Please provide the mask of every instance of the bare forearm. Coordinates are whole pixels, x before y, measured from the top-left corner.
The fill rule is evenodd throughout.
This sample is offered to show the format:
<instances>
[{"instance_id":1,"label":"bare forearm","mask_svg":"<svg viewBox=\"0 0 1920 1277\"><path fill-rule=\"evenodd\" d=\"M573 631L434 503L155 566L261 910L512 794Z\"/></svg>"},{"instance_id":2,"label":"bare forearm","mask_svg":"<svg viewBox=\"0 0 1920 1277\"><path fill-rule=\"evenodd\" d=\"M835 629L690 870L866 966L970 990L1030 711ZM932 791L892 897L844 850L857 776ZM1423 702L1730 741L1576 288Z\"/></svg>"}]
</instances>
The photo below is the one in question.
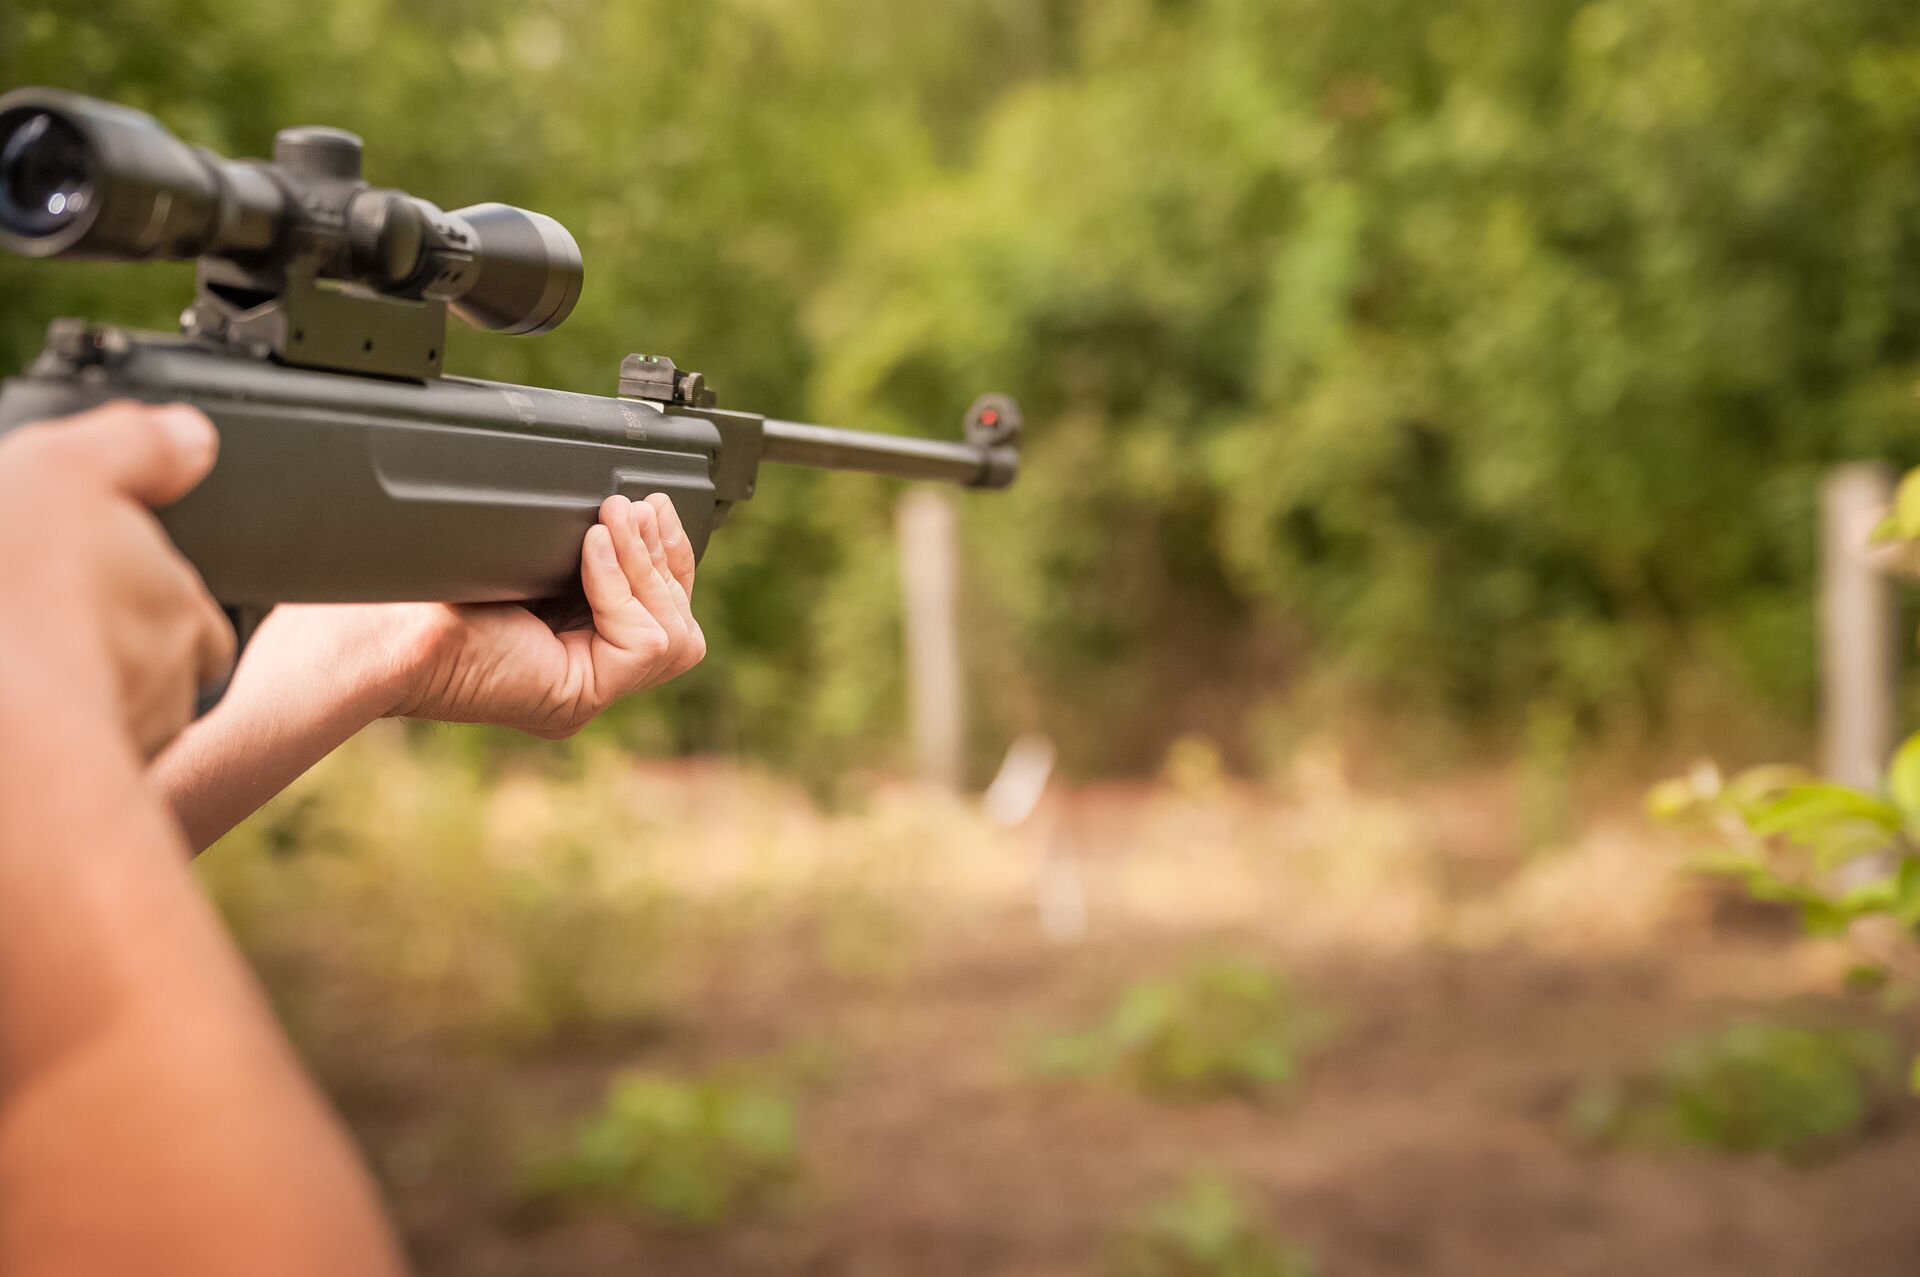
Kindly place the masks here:
<instances>
[{"instance_id":1,"label":"bare forearm","mask_svg":"<svg viewBox=\"0 0 1920 1277\"><path fill-rule=\"evenodd\" d=\"M0 726L8 740L35 742L0 769L0 1270L9 1273L394 1273L401 1265L352 1150L286 1049L265 1005L184 866L179 838L143 780L136 758L113 732L0 689Z\"/></svg>"},{"instance_id":2,"label":"bare forearm","mask_svg":"<svg viewBox=\"0 0 1920 1277\"><path fill-rule=\"evenodd\" d=\"M318 627L303 623L312 609L288 608L269 615L241 663L227 694L211 714L186 729L151 766L150 779L167 801L195 854L206 848L371 721L390 710L397 695L389 648L360 638L349 609L337 609L336 623Z\"/></svg>"}]
</instances>

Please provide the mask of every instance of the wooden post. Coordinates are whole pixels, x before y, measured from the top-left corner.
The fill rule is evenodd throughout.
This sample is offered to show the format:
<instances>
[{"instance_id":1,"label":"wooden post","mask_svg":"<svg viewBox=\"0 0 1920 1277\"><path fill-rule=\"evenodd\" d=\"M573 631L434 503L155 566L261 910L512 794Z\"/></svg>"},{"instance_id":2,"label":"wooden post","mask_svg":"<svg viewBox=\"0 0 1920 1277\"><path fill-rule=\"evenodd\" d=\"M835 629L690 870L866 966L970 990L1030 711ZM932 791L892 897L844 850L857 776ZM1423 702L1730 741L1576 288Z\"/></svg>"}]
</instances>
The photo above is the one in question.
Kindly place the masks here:
<instances>
[{"instance_id":1,"label":"wooden post","mask_svg":"<svg viewBox=\"0 0 1920 1277\"><path fill-rule=\"evenodd\" d=\"M1869 536L1893 500L1893 477L1885 465L1855 462L1835 468L1821 488L1822 538L1820 594L1821 728L1822 768L1827 775L1848 785L1876 788L1893 746L1898 670L1896 623L1890 585L1869 554Z\"/></svg>"},{"instance_id":2,"label":"wooden post","mask_svg":"<svg viewBox=\"0 0 1920 1277\"><path fill-rule=\"evenodd\" d=\"M897 520L912 735L917 772L922 782L957 792L964 783L966 712L958 612L960 567L958 517L950 494L930 487L910 488L898 507Z\"/></svg>"}]
</instances>

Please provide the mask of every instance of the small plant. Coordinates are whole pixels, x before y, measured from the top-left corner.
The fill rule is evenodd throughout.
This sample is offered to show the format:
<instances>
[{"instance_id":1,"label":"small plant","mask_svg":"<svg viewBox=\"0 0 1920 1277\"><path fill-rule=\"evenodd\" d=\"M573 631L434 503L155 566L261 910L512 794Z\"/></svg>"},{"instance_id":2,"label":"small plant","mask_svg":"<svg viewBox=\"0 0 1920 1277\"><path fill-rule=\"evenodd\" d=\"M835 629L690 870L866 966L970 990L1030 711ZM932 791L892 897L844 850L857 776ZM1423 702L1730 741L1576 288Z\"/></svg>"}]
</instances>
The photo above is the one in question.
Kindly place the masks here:
<instances>
[{"instance_id":1,"label":"small plant","mask_svg":"<svg viewBox=\"0 0 1920 1277\"><path fill-rule=\"evenodd\" d=\"M1920 767L1920 734L1915 734L1897 750L1880 785L1874 791L1841 784L1789 765L1752 768L1726 780L1710 764L1656 786L1648 796L1649 810L1656 818L1710 832L1720 846L1695 862L1698 869L1738 880L1755 899L1796 906L1806 929L1815 934L1849 934L1872 959L1848 974L1850 988L1879 992L1892 1003L1920 988ZM1894 507L1872 534L1889 566L1912 576L1920 571L1920 470L1914 470L1899 485ZM1920 1060L1910 1072L1910 1088L1920 1094Z\"/></svg>"},{"instance_id":2,"label":"small plant","mask_svg":"<svg viewBox=\"0 0 1920 1277\"><path fill-rule=\"evenodd\" d=\"M1205 1177L1190 1182L1180 1194L1152 1205L1140 1222L1122 1231L1113 1244L1107 1271L1114 1277L1310 1277L1312 1268L1305 1254L1278 1240L1253 1220L1244 1198L1223 1182Z\"/></svg>"},{"instance_id":3,"label":"small plant","mask_svg":"<svg viewBox=\"0 0 1920 1277\"><path fill-rule=\"evenodd\" d=\"M771 1088L711 1079L689 1082L647 1074L630 1074L617 1079L609 1089L604 1111L582 1126L567 1154L533 1164L526 1176L528 1192L535 1199L573 1201L612 1208L651 1221L689 1229L709 1229L765 1202L795 1173L796 1121L790 1100Z\"/></svg>"},{"instance_id":4,"label":"small plant","mask_svg":"<svg viewBox=\"0 0 1920 1277\"><path fill-rule=\"evenodd\" d=\"M1907 740L1892 759L1880 793L1843 785L1790 766L1759 766L1725 780L1709 765L1659 785L1649 794L1648 808L1656 818L1711 834L1718 846L1694 859L1696 870L1737 880L1753 898L1796 907L1805 930L1815 935L1850 935L1871 960L1849 974L1849 985L1860 990L1881 989L1890 1003L1920 984L1920 801L1920 734ZM1912 1070L1911 1087L1920 1092L1920 1061Z\"/></svg>"},{"instance_id":5,"label":"small plant","mask_svg":"<svg viewBox=\"0 0 1920 1277\"><path fill-rule=\"evenodd\" d=\"M1578 1135L1611 1143L1648 1146L1697 1145L1735 1154L1773 1154L1800 1164L1838 1149L1861 1132L1875 1109L1896 1089L1898 1051L1888 1035L1868 1029L1817 1029L1778 1024L1748 1023L1681 1041L1672 1047L1659 1071L1648 1079L1591 1087L1576 1102L1570 1118Z\"/></svg>"},{"instance_id":6,"label":"small plant","mask_svg":"<svg viewBox=\"0 0 1920 1277\"><path fill-rule=\"evenodd\" d=\"M1910 932L1920 922L1920 735L1897 751L1881 794L1827 781L1793 766L1754 767L1726 781L1710 766L1662 783L1649 794L1649 811L1659 819L1710 832L1720 846L1695 860L1697 870L1738 879L1755 898L1796 905L1814 933L1837 934L1859 918L1888 917Z\"/></svg>"},{"instance_id":7,"label":"small plant","mask_svg":"<svg viewBox=\"0 0 1920 1277\"><path fill-rule=\"evenodd\" d=\"M659 960L662 901L644 890L613 891L596 877L591 852L562 842L545 851L539 871L497 872L486 885L492 892L490 923L503 948L498 964L505 976L485 1026L490 1036L527 1046L589 1038L597 1032L644 1024L658 1015L650 973Z\"/></svg>"},{"instance_id":8,"label":"small plant","mask_svg":"<svg viewBox=\"0 0 1920 1277\"><path fill-rule=\"evenodd\" d=\"M1225 1094L1260 1095L1284 1089L1295 1081L1305 1056L1324 1036L1324 1018L1299 1004L1283 980L1271 970L1240 960L1214 960L1197 964L1176 977L1142 982L1129 988L1105 1024L1089 1032L1055 1037L1042 1045L1039 1060L1042 1070L1055 1074L1123 1076L1151 1094L1183 1098L1199 1098Z\"/></svg>"}]
</instances>

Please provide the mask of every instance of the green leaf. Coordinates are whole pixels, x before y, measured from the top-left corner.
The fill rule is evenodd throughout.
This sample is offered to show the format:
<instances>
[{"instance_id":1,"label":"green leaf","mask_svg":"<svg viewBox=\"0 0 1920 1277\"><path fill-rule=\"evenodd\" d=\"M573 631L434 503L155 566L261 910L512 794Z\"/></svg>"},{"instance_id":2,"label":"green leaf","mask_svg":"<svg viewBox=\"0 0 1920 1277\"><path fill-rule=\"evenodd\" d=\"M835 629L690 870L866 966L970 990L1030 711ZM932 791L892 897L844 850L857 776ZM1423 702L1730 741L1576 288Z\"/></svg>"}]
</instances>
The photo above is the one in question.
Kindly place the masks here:
<instances>
[{"instance_id":1,"label":"green leaf","mask_svg":"<svg viewBox=\"0 0 1920 1277\"><path fill-rule=\"evenodd\" d=\"M1891 976L1885 965L1872 963L1859 963L1849 967L1844 976L1844 984L1850 994L1873 994L1882 992L1888 985Z\"/></svg>"},{"instance_id":2,"label":"green leaf","mask_svg":"<svg viewBox=\"0 0 1920 1277\"><path fill-rule=\"evenodd\" d=\"M1745 769L1726 784L1725 791L1727 800L1744 810L1754 804L1789 790L1819 780L1814 774L1803 767L1784 764L1768 764Z\"/></svg>"},{"instance_id":3,"label":"green leaf","mask_svg":"<svg viewBox=\"0 0 1920 1277\"><path fill-rule=\"evenodd\" d=\"M1889 767L1887 778L1887 790L1903 812L1909 825L1920 822L1920 733L1909 737L1896 753Z\"/></svg>"},{"instance_id":4,"label":"green leaf","mask_svg":"<svg viewBox=\"0 0 1920 1277\"><path fill-rule=\"evenodd\" d=\"M1895 877L1895 892L1896 898L1893 910L1895 916L1902 925L1911 928L1920 925L1920 858L1910 854L1902 859Z\"/></svg>"},{"instance_id":5,"label":"green leaf","mask_svg":"<svg viewBox=\"0 0 1920 1277\"><path fill-rule=\"evenodd\" d=\"M1651 818L1662 821L1672 821L1680 819L1694 811L1701 800L1689 780L1682 777L1665 780L1654 786L1648 793L1646 800L1646 811Z\"/></svg>"},{"instance_id":6,"label":"green leaf","mask_svg":"<svg viewBox=\"0 0 1920 1277\"><path fill-rule=\"evenodd\" d=\"M1891 839L1884 829L1872 823L1854 821L1809 834L1797 840L1810 849L1812 868L1818 873L1829 873L1861 858L1879 856L1888 851Z\"/></svg>"},{"instance_id":7,"label":"green leaf","mask_svg":"<svg viewBox=\"0 0 1920 1277\"><path fill-rule=\"evenodd\" d=\"M1766 871L1766 865L1751 854L1729 849L1715 849L1691 857L1687 862L1687 868L1693 872L1709 876L1738 878L1744 880Z\"/></svg>"},{"instance_id":8,"label":"green leaf","mask_svg":"<svg viewBox=\"0 0 1920 1277\"><path fill-rule=\"evenodd\" d=\"M1896 903L1896 888L1892 879L1881 879L1862 884L1847 891L1835 901L1836 908L1850 918L1891 911Z\"/></svg>"},{"instance_id":9,"label":"green leaf","mask_svg":"<svg viewBox=\"0 0 1920 1277\"><path fill-rule=\"evenodd\" d=\"M1902 811L1888 800L1850 787L1830 782L1818 782L1797 786L1756 804L1748 819L1753 832L1763 835L1780 834L1804 843L1814 843L1851 822L1866 822L1890 836L1903 828Z\"/></svg>"},{"instance_id":10,"label":"green leaf","mask_svg":"<svg viewBox=\"0 0 1920 1277\"><path fill-rule=\"evenodd\" d=\"M1845 911L1826 901L1809 901L1802 904L1801 925L1808 935L1819 937L1837 937L1845 933L1851 918Z\"/></svg>"},{"instance_id":11,"label":"green leaf","mask_svg":"<svg viewBox=\"0 0 1920 1277\"><path fill-rule=\"evenodd\" d=\"M1893 541L1920 538L1920 470L1908 472L1899 485L1893 508L1873 532L1874 541Z\"/></svg>"}]
</instances>

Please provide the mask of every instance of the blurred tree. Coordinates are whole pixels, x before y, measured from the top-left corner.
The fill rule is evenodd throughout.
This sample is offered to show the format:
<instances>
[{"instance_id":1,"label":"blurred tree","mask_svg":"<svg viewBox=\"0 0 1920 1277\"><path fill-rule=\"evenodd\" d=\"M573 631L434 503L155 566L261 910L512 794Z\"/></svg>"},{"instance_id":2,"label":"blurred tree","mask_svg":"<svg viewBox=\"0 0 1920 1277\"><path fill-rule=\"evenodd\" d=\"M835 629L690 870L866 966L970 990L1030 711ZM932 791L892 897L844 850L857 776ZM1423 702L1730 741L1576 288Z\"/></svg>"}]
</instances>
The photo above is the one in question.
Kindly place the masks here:
<instances>
[{"instance_id":1,"label":"blurred tree","mask_svg":"<svg viewBox=\"0 0 1920 1277\"><path fill-rule=\"evenodd\" d=\"M503 198L559 215L583 240L590 285L566 333L538 342L463 336L456 368L603 392L627 349L657 349L711 373L727 403L872 427L940 431L987 384L1025 396L1036 431L1023 486L968 510L982 585L974 620L993 721L1047 724L1081 766L1143 764L1176 734L1279 692L1302 665L1400 710L1503 724L1553 702L1590 730L1659 730L1677 682L1702 679L1798 713L1809 703L1814 475L1841 455L1920 459L1907 430L1920 341L1920 12L1893 0L1552 0L1519 8L1496 0L960 0L930 9L873 1L347 1L315 11L278 0L32 0L0 9L0 83L54 82L152 108L185 136L236 153L262 153L274 124L320 119L367 134L371 172L449 204ZM613 728L835 766L897 736L900 696L887 489L867 483L783 476L741 513L703 579L717 668ZM184 269L84 268L0 261L0 363L18 364L51 314L87 313L164 326L186 293Z\"/></svg>"},{"instance_id":2,"label":"blurred tree","mask_svg":"<svg viewBox=\"0 0 1920 1277\"><path fill-rule=\"evenodd\" d=\"M1706 670L1795 711L1810 697L1811 505L1818 468L1840 454L1904 455L1915 375L1920 16L1895 3L1673 5L1652 0L1538 4L1214 0L1175 7L1115 0L1085 8L1076 65L1008 97L989 123L973 168L881 215L874 252L851 264L814 311L824 363L818 391L829 411L882 400L913 421L981 378L1015 385L1047 427L1014 514L977 509L1020 656L1084 740L1114 740L1114 708L1179 702L1179 687L1229 671L1282 616L1308 627L1320 658L1393 703L1511 718L1544 695L1594 727L1657 727L1674 670Z\"/></svg>"}]
</instances>

